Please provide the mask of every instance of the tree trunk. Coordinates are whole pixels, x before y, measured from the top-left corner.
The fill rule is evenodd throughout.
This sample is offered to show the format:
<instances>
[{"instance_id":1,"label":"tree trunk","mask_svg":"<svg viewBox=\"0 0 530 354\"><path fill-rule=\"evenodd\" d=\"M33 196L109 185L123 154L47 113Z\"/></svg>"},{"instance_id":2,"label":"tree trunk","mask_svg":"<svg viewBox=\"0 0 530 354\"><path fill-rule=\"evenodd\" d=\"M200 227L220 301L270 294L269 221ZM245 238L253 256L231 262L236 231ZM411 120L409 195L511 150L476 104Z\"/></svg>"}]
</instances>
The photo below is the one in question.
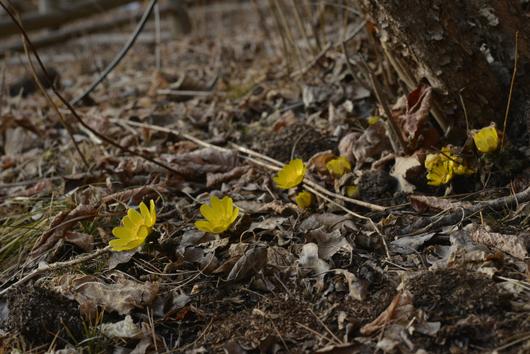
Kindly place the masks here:
<instances>
[{"instance_id":1,"label":"tree trunk","mask_svg":"<svg viewBox=\"0 0 530 354\"><path fill-rule=\"evenodd\" d=\"M466 127L464 111L464 106L472 129L494 122L501 128L506 108L514 62L516 32L519 31L518 50L519 56L510 119L514 129L520 132L521 126L528 125L530 101L530 57L529 53L530 33L530 15L527 1L517 0L363 0L361 5L377 26L381 43L390 62L410 91L422 80L427 80L435 92L435 105L432 111L441 128L447 132L449 126L454 131Z\"/></svg>"}]
</instances>

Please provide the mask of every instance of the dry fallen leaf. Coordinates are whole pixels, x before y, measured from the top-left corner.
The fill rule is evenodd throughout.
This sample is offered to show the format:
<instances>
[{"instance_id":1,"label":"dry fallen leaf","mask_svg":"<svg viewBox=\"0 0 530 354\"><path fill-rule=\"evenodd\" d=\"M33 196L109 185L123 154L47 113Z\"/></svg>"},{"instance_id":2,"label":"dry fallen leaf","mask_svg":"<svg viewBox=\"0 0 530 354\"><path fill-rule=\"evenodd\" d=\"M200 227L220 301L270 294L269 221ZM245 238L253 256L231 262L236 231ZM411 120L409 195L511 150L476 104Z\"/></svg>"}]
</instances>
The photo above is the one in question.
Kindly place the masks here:
<instances>
[{"instance_id":1,"label":"dry fallen leaf","mask_svg":"<svg viewBox=\"0 0 530 354\"><path fill-rule=\"evenodd\" d=\"M390 150L391 146L387 136L385 127L383 122L379 122L368 127L352 145L352 151L351 153L356 161L357 161L356 168L360 168L361 165L367 162L377 160L385 150ZM349 154L346 150L345 152L340 152L345 156L349 156Z\"/></svg>"},{"instance_id":2,"label":"dry fallen leaf","mask_svg":"<svg viewBox=\"0 0 530 354\"><path fill-rule=\"evenodd\" d=\"M134 322L129 314L123 320L113 323L102 323L99 328L101 334L109 338L137 338L142 336L142 332Z\"/></svg>"},{"instance_id":3,"label":"dry fallen leaf","mask_svg":"<svg viewBox=\"0 0 530 354\"><path fill-rule=\"evenodd\" d=\"M408 319L414 310L412 303L412 295L408 290L403 290L397 294L387 308L375 319L371 322L365 325L360 329L360 333L365 336L368 336L373 334L381 329L385 328L392 320L397 318Z\"/></svg>"},{"instance_id":4,"label":"dry fallen leaf","mask_svg":"<svg viewBox=\"0 0 530 354\"><path fill-rule=\"evenodd\" d=\"M331 231L327 231L325 226L320 227L320 228L309 231L306 235L306 241L317 243L319 252L319 257L325 260L328 260L339 251L343 251L347 253L351 256L353 249L352 245L347 241L340 229L335 229Z\"/></svg>"},{"instance_id":5,"label":"dry fallen leaf","mask_svg":"<svg viewBox=\"0 0 530 354\"><path fill-rule=\"evenodd\" d=\"M519 259L524 260L528 257L528 250L530 247L530 233L523 233L516 235L504 234L492 232L486 227L482 225L475 225L470 231L470 239L479 244L482 244L493 248L497 248Z\"/></svg>"},{"instance_id":6,"label":"dry fallen leaf","mask_svg":"<svg viewBox=\"0 0 530 354\"><path fill-rule=\"evenodd\" d=\"M106 283L94 276L88 275L64 275L50 280L53 289L70 299L76 300L80 305L81 311L86 314L96 314L99 306L107 312L115 311L121 315L129 314L134 308L143 308L149 305L155 300L158 295L158 283L152 282L139 283L121 276L117 277L114 283Z\"/></svg>"},{"instance_id":7,"label":"dry fallen leaf","mask_svg":"<svg viewBox=\"0 0 530 354\"><path fill-rule=\"evenodd\" d=\"M392 118L396 124L400 129L399 133L401 134L403 140L406 144L408 150L414 150L420 147L430 148L432 146L436 146L439 136L435 129L426 125L431 107L432 88L428 85L420 84L416 89L411 92L405 97L401 97L392 109Z\"/></svg>"},{"instance_id":8,"label":"dry fallen leaf","mask_svg":"<svg viewBox=\"0 0 530 354\"><path fill-rule=\"evenodd\" d=\"M327 272L331 267L323 260L319 258L318 253L319 251L318 246L314 243L306 243L303 247L299 257L299 263L301 267L308 268L312 270L315 274L321 274Z\"/></svg>"},{"instance_id":9,"label":"dry fallen leaf","mask_svg":"<svg viewBox=\"0 0 530 354\"><path fill-rule=\"evenodd\" d=\"M317 173L323 175L327 175L327 171L326 164L330 161L337 157L331 150L326 150L328 151L319 152L312 156L309 160L307 164L309 170Z\"/></svg>"},{"instance_id":10,"label":"dry fallen leaf","mask_svg":"<svg viewBox=\"0 0 530 354\"><path fill-rule=\"evenodd\" d=\"M175 156L171 155L166 157L169 163L176 167L182 175L189 179L204 177L207 173L225 173L230 171L238 165L238 157L236 151L222 151L211 148L204 148L187 153Z\"/></svg>"},{"instance_id":11,"label":"dry fallen leaf","mask_svg":"<svg viewBox=\"0 0 530 354\"><path fill-rule=\"evenodd\" d=\"M267 263L267 246L263 245L256 245L246 251L244 255L236 262L227 277L226 281L241 281L247 279L253 275L257 274Z\"/></svg>"},{"instance_id":12,"label":"dry fallen leaf","mask_svg":"<svg viewBox=\"0 0 530 354\"><path fill-rule=\"evenodd\" d=\"M363 301L366 299L368 293L367 282L363 280L358 279L354 274L346 270L342 269L334 269L335 274L342 275L345 279L348 285L349 292L349 296L354 300Z\"/></svg>"},{"instance_id":13,"label":"dry fallen leaf","mask_svg":"<svg viewBox=\"0 0 530 354\"><path fill-rule=\"evenodd\" d=\"M51 249L58 241L64 237L65 232L82 220L91 219L97 215L97 208L93 205L80 204L75 208L69 211L62 212L55 217L52 222L48 231L43 234L35 244L31 252L31 256L37 256Z\"/></svg>"},{"instance_id":14,"label":"dry fallen leaf","mask_svg":"<svg viewBox=\"0 0 530 354\"><path fill-rule=\"evenodd\" d=\"M411 193L415 190L415 186L409 182L406 178L409 170L419 166L421 167L421 164L416 156L412 155L413 156L395 156L395 163L390 173L391 176L397 179L398 183L397 187L397 191L401 191L407 193Z\"/></svg>"},{"instance_id":15,"label":"dry fallen leaf","mask_svg":"<svg viewBox=\"0 0 530 354\"><path fill-rule=\"evenodd\" d=\"M207 173L206 178L206 188L212 188L221 184L240 177L244 174L249 170L249 166L242 166L240 167L236 167L231 170L227 172L221 173Z\"/></svg>"}]
</instances>

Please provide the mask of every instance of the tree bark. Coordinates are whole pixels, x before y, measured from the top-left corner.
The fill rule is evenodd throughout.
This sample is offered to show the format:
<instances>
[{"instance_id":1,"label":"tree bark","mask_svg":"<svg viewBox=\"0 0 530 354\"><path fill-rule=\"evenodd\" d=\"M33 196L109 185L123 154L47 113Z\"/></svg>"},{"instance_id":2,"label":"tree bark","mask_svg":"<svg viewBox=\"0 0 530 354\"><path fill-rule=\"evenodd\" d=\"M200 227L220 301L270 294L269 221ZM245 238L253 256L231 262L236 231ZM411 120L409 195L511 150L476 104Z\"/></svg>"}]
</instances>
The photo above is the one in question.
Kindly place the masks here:
<instances>
[{"instance_id":1,"label":"tree bark","mask_svg":"<svg viewBox=\"0 0 530 354\"><path fill-rule=\"evenodd\" d=\"M529 72L530 14L528 8L523 8L523 0L362 0L363 8L376 24L380 41L390 62L410 91L422 80L426 80L433 87L435 94L434 114L442 130L447 130L444 124L457 129L465 127L464 106L472 129L494 122L501 128L506 107L514 62L516 32L519 32L518 49L519 57L514 92L513 111L510 117L514 124L525 124L528 117L530 82Z\"/></svg>"}]
</instances>

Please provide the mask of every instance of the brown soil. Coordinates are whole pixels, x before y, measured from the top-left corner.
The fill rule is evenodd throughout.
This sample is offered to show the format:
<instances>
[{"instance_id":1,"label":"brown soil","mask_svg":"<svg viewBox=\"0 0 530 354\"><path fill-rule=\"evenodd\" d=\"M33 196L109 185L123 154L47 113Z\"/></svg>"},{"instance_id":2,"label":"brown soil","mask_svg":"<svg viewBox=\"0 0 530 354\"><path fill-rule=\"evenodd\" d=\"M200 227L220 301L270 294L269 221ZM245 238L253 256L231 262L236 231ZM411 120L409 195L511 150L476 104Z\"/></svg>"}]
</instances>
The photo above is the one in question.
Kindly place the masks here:
<instances>
[{"instance_id":1,"label":"brown soil","mask_svg":"<svg viewBox=\"0 0 530 354\"><path fill-rule=\"evenodd\" d=\"M309 125L302 123L297 123L286 127L278 133L274 132L268 133L265 138L260 144L264 145L265 154L278 160L285 163L291 159L291 155L307 160L320 151L335 150L337 143L314 128Z\"/></svg>"},{"instance_id":2,"label":"brown soil","mask_svg":"<svg viewBox=\"0 0 530 354\"><path fill-rule=\"evenodd\" d=\"M474 352L478 353L496 348L505 342L511 335L511 330L526 332L530 331L530 320L528 316L516 311L512 307L513 296L499 288L496 283L485 275L460 269L444 269L442 270L423 272L418 276L411 278L406 287L413 293L413 303L415 307L424 311L429 321L441 322L442 326L435 339L419 335L415 338L428 350L435 353L456 352ZM514 353L520 350L514 348Z\"/></svg>"},{"instance_id":3,"label":"brown soil","mask_svg":"<svg viewBox=\"0 0 530 354\"><path fill-rule=\"evenodd\" d=\"M79 311L79 306L77 302L66 298L56 293L41 287L33 286L16 289L10 293L8 297L9 319L7 325L10 329L19 332L30 344L35 345L48 344L55 340L58 345L74 342L81 337L82 331L82 322Z\"/></svg>"}]
</instances>

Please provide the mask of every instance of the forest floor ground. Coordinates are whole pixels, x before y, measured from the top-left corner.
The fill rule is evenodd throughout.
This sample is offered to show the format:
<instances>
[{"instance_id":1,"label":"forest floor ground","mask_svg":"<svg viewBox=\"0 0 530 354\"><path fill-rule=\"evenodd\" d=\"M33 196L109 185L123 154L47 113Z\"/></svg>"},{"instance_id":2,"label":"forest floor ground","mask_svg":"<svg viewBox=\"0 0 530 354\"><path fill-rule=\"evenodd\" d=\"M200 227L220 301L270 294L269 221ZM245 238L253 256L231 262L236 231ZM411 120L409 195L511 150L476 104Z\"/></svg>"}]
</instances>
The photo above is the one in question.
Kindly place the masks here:
<instances>
[{"instance_id":1,"label":"forest floor ground","mask_svg":"<svg viewBox=\"0 0 530 354\"><path fill-rule=\"evenodd\" d=\"M77 122L73 114L49 91L53 104L32 84L32 75L24 54L11 55L0 62L0 283L0 352L102 352L351 353L397 352L408 353L522 353L530 351L530 278L528 248L530 242L529 147L506 144L505 150L483 156L466 145L475 174L455 177L449 184L435 188L426 184L425 155L442 147L421 148L401 156L394 153L382 119L377 120L378 104L370 83L353 73L342 48L367 59L367 67L383 82L392 74L364 31L355 33L362 19L351 12L342 26L332 24L340 16L329 10L330 22L323 27L321 48L312 40L283 45L273 17L266 11L261 19L252 2L192 8L193 33L176 39L171 35L169 18L163 17L161 43L156 45L154 23L149 23L132 51L76 111L89 126L120 145L169 166L172 171L107 143ZM59 91L68 99L78 96L101 72L133 30L132 24L105 34L93 34L39 51L48 67L58 72ZM99 251L107 246L127 209L153 199L158 214L156 224L141 248L127 252ZM199 209L212 195L231 197L240 211L236 222L221 235L199 231L193 223L202 217ZM306 183L286 191L278 188L273 180L279 167L297 157L307 165ZM329 172L328 162L341 154L352 164L341 177ZM294 199L303 188L314 193L310 207L300 208ZM13 286L28 273L59 262L68 262L50 271L39 271L29 282ZM407 95L392 78L385 83L397 97ZM53 105L72 128L78 151ZM431 130L437 130L427 108L424 113Z\"/></svg>"}]
</instances>

